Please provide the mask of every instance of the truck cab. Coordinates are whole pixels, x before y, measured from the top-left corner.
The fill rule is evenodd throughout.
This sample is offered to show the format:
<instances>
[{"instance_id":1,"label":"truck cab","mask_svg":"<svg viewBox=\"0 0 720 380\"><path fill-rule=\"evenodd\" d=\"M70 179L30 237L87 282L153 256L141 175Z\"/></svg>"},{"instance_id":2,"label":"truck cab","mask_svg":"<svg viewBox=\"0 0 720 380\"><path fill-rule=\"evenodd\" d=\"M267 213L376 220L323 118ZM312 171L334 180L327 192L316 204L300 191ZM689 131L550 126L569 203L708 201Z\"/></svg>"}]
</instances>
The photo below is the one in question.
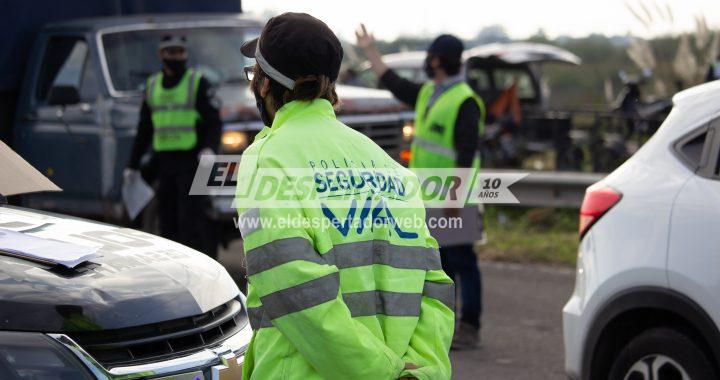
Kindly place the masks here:
<instances>
[{"instance_id":1,"label":"truck cab","mask_svg":"<svg viewBox=\"0 0 720 380\"><path fill-rule=\"evenodd\" d=\"M239 14L180 14L82 19L47 25L38 36L28 62L16 115L13 146L18 153L64 190L60 193L33 194L22 197L22 205L113 221L125 219L121 197L121 173L127 164L135 135L147 77L162 69L156 46L164 34L173 33L185 35L188 41L189 66L198 70L214 85L223 123L222 145L216 151L221 154L240 155L262 128L253 96L243 73L243 67L255 63L240 53L241 43L259 35L263 24L260 20ZM368 135L395 157L399 157L403 145L402 127L413 115L387 92L339 85L337 91L344 104L338 115L340 120ZM234 213L229 196L214 196L208 214L211 218L230 221Z\"/></svg>"}]
</instances>

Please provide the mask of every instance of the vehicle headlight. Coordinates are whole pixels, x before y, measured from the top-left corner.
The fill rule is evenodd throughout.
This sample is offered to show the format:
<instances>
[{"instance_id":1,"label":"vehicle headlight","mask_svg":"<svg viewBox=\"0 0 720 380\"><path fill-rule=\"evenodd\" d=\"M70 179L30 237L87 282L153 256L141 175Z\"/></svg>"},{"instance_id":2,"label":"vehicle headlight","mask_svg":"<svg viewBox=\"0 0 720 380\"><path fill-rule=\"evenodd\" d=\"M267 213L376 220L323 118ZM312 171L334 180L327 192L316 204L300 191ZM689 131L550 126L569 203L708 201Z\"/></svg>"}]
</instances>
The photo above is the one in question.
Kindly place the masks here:
<instances>
[{"instance_id":1,"label":"vehicle headlight","mask_svg":"<svg viewBox=\"0 0 720 380\"><path fill-rule=\"evenodd\" d=\"M414 126L412 121L409 121L405 122L402 129L403 139L406 141L410 141L412 138L414 134Z\"/></svg>"},{"instance_id":2,"label":"vehicle headlight","mask_svg":"<svg viewBox=\"0 0 720 380\"><path fill-rule=\"evenodd\" d=\"M0 379L15 380L32 380L36 379L53 380L73 379L84 380L91 380L92 378L82 364L69 351L49 337L41 333L15 332L0 332Z\"/></svg>"},{"instance_id":3,"label":"vehicle headlight","mask_svg":"<svg viewBox=\"0 0 720 380\"><path fill-rule=\"evenodd\" d=\"M222 151L230 153L233 152L238 152L244 150L248 145L248 135L246 132L238 131L224 131L221 138Z\"/></svg>"}]
</instances>

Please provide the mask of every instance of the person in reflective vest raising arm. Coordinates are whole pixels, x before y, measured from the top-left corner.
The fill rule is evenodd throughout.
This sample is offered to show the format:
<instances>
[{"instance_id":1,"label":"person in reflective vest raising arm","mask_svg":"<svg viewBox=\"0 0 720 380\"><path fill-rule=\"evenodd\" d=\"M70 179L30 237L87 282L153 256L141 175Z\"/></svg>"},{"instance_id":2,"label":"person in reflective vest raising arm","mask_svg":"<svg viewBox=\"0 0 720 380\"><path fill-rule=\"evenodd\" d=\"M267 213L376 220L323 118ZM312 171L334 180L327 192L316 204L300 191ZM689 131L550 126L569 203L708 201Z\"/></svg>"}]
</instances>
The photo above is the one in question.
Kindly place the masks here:
<instances>
[{"instance_id":1,"label":"person in reflective vest raising arm","mask_svg":"<svg viewBox=\"0 0 720 380\"><path fill-rule=\"evenodd\" d=\"M482 132L486 109L481 99L466 82L461 72L463 44L457 37L445 34L437 37L428 48L423 68L428 79L424 84L418 84L401 77L384 63L374 43L374 38L367 31L364 25L360 25L357 34L358 45L362 48L372 67L382 83L400 100L415 109L415 127L411 150L410 168L472 168L477 170L480 166L479 147L479 138ZM475 349L480 343L480 319L482 308L482 280L472 243L446 245L440 248L443 267L450 277L459 276L461 285L462 307L461 319L452 344L452 349ZM459 217L458 209L445 209L445 217ZM463 223L472 224L471 220L463 220Z\"/></svg>"}]
</instances>

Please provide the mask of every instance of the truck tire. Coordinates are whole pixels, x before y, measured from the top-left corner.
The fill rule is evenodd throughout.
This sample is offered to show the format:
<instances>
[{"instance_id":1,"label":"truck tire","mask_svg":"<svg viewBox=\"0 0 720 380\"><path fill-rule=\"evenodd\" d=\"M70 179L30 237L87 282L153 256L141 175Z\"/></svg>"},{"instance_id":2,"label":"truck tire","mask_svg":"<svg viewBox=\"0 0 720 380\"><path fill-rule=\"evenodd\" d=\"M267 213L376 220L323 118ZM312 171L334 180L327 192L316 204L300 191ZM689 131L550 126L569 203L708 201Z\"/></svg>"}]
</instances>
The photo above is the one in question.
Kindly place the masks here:
<instances>
[{"instance_id":1,"label":"truck tire","mask_svg":"<svg viewBox=\"0 0 720 380\"><path fill-rule=\"evenodd\" d=\"M703 351L690 337L677 330L666 328L653 328L640 334L628 342L616 358L611 368L609 379L614 380L704 380L717 379L714 367Z\"/></svg>"}]
</instances>

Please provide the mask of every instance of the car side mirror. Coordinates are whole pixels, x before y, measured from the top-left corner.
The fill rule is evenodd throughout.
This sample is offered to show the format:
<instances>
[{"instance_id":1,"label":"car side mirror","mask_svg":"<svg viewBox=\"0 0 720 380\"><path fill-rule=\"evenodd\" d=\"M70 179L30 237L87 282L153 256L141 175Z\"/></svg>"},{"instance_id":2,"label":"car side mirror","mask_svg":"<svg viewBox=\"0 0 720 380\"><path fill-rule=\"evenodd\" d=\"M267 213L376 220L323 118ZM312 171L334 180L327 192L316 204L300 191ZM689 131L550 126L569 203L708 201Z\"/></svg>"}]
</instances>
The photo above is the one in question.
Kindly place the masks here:
<instances>
[{"instance_id":1,"label":"car side mirror","mask_svg":"<svg viewBox=\"0 0 720 380\"><path fill-rule=\"evenodd\" d=\"M60 85L51 87L48 93L47 98L47 104L53 106L65 106L80 103L80 99L79 92L77 88L73 86Z\"/></svg>"}]
</instances>

